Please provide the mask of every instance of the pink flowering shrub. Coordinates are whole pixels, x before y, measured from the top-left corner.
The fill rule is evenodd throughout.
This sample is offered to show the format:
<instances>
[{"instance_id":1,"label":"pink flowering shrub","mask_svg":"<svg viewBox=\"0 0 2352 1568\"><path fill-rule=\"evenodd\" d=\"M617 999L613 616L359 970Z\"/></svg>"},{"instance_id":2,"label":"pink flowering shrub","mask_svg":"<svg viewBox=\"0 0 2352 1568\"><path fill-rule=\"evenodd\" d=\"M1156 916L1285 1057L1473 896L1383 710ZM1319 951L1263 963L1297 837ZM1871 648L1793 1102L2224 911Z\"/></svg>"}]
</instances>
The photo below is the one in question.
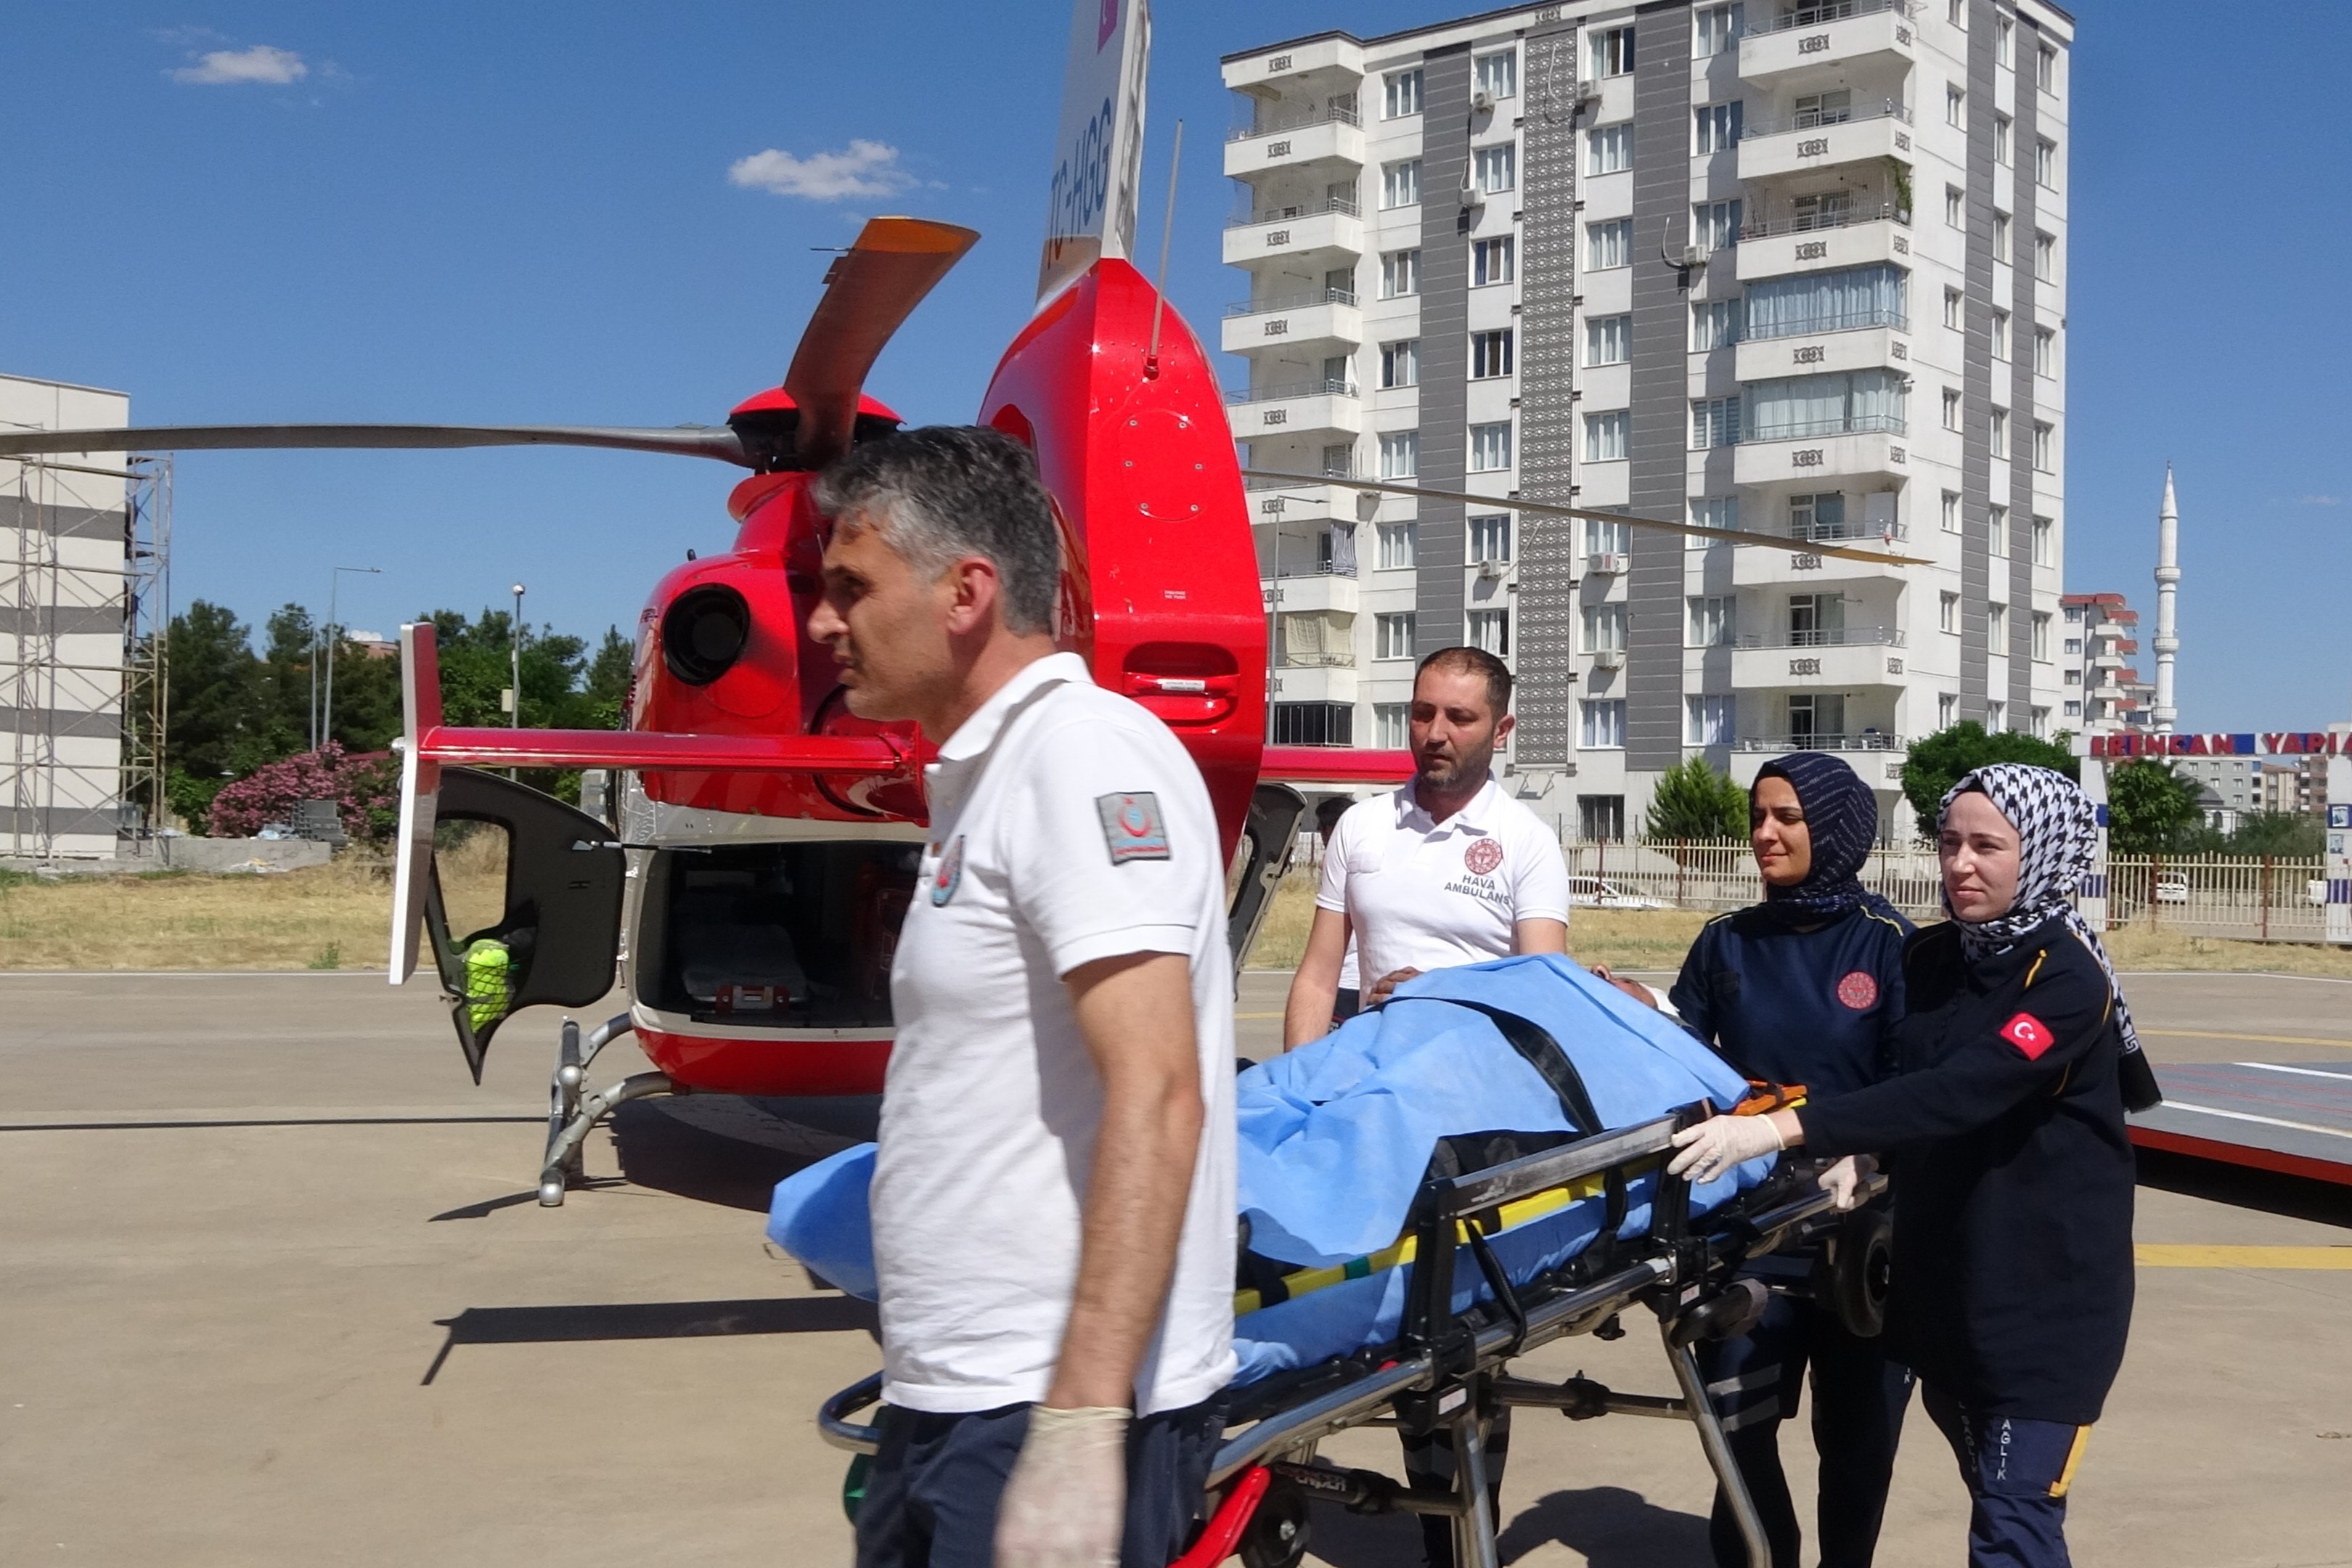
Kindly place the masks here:
<instances>
[{"instance_id":1,"label":"pink flowering shrub","mask_svg":"<svg viewBox=\"0 0 2352 1568\"><path fill-rule=\"evenodd\" d=\"M384 758L350 758L339 742L331 742L317 752L301 753L263 766L251 774L223 787L211 802L210 832L215 837L250 837L268 823L289 823L298 801L319 799L335 800L345 834L355 839L375 837L396 812L397 772Z\"/></svg>"}]
</instances>

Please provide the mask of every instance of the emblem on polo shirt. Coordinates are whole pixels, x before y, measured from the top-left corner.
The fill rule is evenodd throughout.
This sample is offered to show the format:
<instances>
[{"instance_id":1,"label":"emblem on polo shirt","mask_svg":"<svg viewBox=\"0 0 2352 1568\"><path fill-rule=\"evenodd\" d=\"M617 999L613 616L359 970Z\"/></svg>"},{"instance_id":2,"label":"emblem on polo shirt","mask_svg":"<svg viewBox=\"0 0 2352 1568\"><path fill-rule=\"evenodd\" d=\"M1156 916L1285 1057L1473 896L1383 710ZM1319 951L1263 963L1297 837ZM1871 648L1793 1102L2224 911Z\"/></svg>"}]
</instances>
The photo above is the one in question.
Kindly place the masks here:
<instances>
[{"instance_id":1,"label":"emblem on polo shirt","mask_svg":"<svg viewBox=\"0 0 2352 1568\"><path fill-rule=\"evenodd\" d=\"M1465 849L1464 865L1471 874L1485 876L1498 868L1504 858L1504 850L1498 840L1493 837L1478 837L1470 841Z\"/></svg>"},{"instance_id":2,"label":"emblem on polo shirt","mask_svg":"<svg viewBox=\"0 0 2352 1568\"><path fill-rule=\"evenodd\" d=\"M1835 993L1838 1000L1847 1007L1857 1012L1865 1011L1875 1005L1879 997L1878 986L1874 977L1866 972L1857 970L1847 973L1838 982Z\"/></svg>"},{"instance_id":3,"label":"emblem on polo shirt","mask_svg":"<svg viewBox=\"0 0 2352 1568\"><path fill-rule=\"evenodd\" d=\"M1998 1033L2031 1061L2035 1061L2055 1044L2054 1036L2048 1026L2030 1013L2019 1012Z\"/></svg>"},{"instance_id":4,"label":"emblem on polo shirt","mask_svg":"<svg viewBox=\"0 0 2352 1568\"><path fill-rule=\"evenodd\" d=\"M959 888L963 867L964 837L959 835L947 848L939 862L934 874L930 889L930 900L936 906L942 906L950 900Z\"/></svg>"},{"instance_id":5,"label":"emblem on polo shirt","mask_svg":"<svg viewBox=\"0 0 2352 1568\"><path fill-rule=\"evenodd\" d=\"M1112 793L1097 797L1097 809L1112 864L1120 865L1138 860L1165 860L1171 858L1171 849L1163 817L1154 792Z\"/></svg>"}]
</instances>

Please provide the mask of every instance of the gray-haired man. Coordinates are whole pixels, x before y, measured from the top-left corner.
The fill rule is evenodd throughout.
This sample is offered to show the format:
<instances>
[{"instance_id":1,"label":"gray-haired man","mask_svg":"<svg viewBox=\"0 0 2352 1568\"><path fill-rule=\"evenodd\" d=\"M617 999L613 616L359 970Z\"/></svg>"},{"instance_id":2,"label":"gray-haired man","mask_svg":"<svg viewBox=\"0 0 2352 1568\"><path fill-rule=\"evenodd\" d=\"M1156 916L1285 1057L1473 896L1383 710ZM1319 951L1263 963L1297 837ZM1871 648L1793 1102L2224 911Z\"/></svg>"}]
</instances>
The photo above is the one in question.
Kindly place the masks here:
<instances>
[{"instance_id":1,"label":"gray-haired man","mask_svg":"<svg viewBox=\"0 0 2352 1568\"><path fill-rule=\"evenodd\" d=\"M1027 449L994 430L929 427L862 446L818 483L817 500L834 524L811 635L833 645L852 712L917 722L940 752L929 773L929 836L891 975L897 1039L887 1070L872 1203L885 1371L883 1439L857 1521L860 1568L1097 1567L1115 1562L1160 1568L1181 1552L1221 1429L1221 1391L1233 1373L1231 1296L1235 1222L1231 982L1216 824L1199 772L1166 727L1137 703L1093 686L1082 658L1055 650L1051 625L1061 571L1056 528Z\"/></svg>"}]
</instances>

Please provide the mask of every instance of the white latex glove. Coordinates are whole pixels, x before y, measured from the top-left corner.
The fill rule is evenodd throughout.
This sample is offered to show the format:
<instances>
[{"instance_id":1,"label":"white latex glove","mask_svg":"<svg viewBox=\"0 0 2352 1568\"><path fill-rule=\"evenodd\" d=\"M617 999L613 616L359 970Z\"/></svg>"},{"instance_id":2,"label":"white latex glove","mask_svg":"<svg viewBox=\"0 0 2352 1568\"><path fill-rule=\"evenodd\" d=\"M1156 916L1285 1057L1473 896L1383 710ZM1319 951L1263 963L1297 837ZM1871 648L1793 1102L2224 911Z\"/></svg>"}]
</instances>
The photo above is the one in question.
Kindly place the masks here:
<instances>
[{"instance_id":1,"label":"white latex glove","mask_svg":"<svg viewBox=\"0 0 2352 1568\"><path fill-rule=\"evenodd\" d=\"M1779 1152L1786 1146L1770 1116L1717 1115L1675 1135L1674 1142L1681 1150L1667 1166L1670 1174L1688 1174L1695 1185L1714 1180L1742 1163Z\"/></svg>"},{"instance_id":2,"label":"white latex glove","mask_svg":"<svg viewBox=\"0 0 2352 1568\"><path fill-rule=\"evenodd\" d=\"M1861 1201L1859 1191L1861 1184L1875 1173L1876 1163L1874 1156L1865 1154L1843 1157L1817 1176L1817 1185L1832 1194L1832 1208L1838 1212L1847 1212L1858 1206Z\"/></svg>"},{"instance_id":3,"label":"white latex glove","mask_svg":"<svg viewBox=\"0 0 2352 1568\"><path fill-rule=\"evenodd\" d=\"M1126 1436L1131 1415L1128 1409L1105 1407L1054 1408L1041 1405L1032 1407L1027 1435L1001 1499L995 1539L995 1560L1001 1568L1118 1568L1126 1500Z\"/></svg>"}]
</instances>

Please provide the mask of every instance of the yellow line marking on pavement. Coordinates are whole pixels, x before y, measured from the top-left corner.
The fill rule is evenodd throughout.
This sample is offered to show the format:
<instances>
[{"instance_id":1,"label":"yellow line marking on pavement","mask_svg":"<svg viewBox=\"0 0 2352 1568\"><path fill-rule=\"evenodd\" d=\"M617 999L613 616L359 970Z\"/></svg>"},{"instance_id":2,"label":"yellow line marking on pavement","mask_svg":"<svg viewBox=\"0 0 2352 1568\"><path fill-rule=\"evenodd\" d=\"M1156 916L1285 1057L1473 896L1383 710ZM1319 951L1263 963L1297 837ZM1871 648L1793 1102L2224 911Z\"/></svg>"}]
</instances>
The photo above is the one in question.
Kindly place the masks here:
<instances>
[{"instance_id":1,"label":"yellow line marking on pavement","mask_svg":"<svg viewBox=\"0 0 2352 1568\"><path fill-rule=\"evenodd\" d=\"M2239 1268L2352 1271L2352 1246L2293 1246L2169 1244L2138 1244L2135 1246L2136 1260L2141 1268Z\"/></svg>"},{"instance_id":2,"label":"yellow line marking on pavement","mask_svg":"<svg viewBox=\"0 0 2352 1568\"><path fill-rule=\"evenodd\" d=\"M2330 1037L2227 1032L2212 1030L2199 1030L2141 1028L2136 1032L2144 1037L2196 1038L2300 1045L2322 1045L2352 1048L2352 1039Z\"/></svg>"}]
</instances>

